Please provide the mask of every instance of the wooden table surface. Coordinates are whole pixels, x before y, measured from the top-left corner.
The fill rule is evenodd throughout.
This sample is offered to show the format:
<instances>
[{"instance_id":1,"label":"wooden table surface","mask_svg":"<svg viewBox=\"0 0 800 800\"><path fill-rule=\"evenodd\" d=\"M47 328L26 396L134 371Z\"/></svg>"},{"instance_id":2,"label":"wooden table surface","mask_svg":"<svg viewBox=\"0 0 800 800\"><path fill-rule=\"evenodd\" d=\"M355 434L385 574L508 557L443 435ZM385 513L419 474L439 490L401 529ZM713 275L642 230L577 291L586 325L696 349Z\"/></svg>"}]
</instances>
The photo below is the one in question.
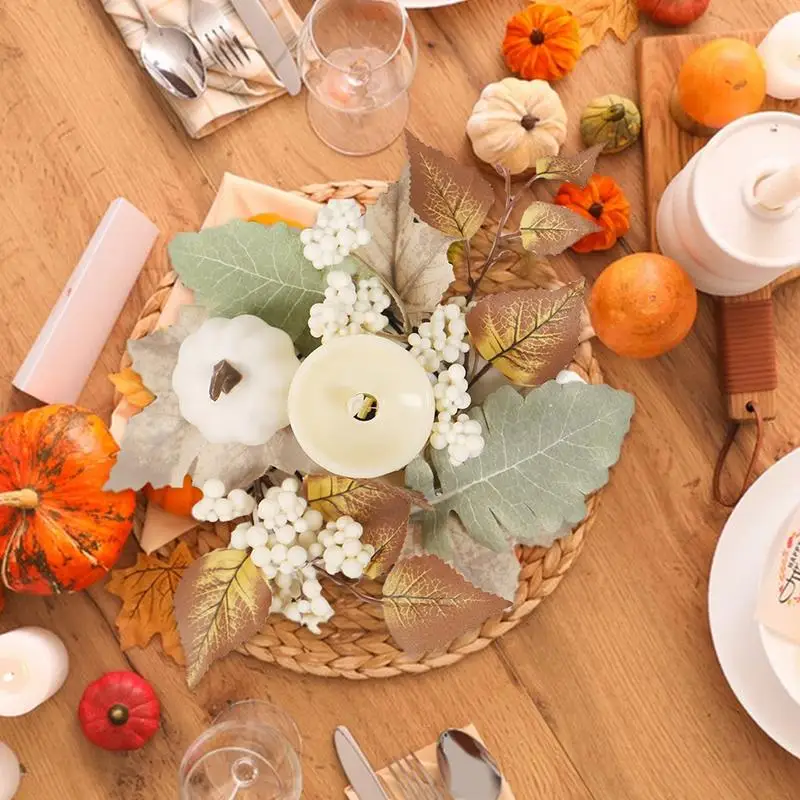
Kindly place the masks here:
<instances>
[{"instance_id":1,"label":"wooden table surface","mask_svg":"<svg viewBox=\"0 0 800 800\"><path fill-rule=\"evenodd\" d=\"M455 666L426 675L357 683L303 677L235 655L216 665L194 694L186 689L182 672L155 647L121 654L113 621L119 602L99 588L76 596L43 599L15 596L0 619L0 632L22 625L42 625L62 635L72 656L68 682L53 700L24 718L0 720L0 737L17 752L27 771L19 800L141 800L176 796L176 772L182 753L228 699L266 697L292 712L304 737L305 798L339 798L344 783L330 738L335 724L348 724L376 766L433 740L442 728L474 722L503 766L520 800L663 798L710 800L775 800L796 796L800 765L757 728L736 702L716 663L707 623L707 577L715 543L727 514L710 497L710 475L726 424L715 372L715 341L711 304L704 297L695 330L681 347L662 359L638 363L598 351L609 381L636 394L638 413L583 555L558 590L533 616L495 645ZM105 375L115 369L137 312L166 267L163 244L173 232L198 228L225 170L283 187L340 178L396 178L403 158L401 145L363 160L336 155L319 143L306 124L303 97L277 101L203 141L191 141L167 118L156 90L132 60L97 0L0 0L0 391L3 410L26 405L9 384L109 201L124 195L156 222L165 236L141 276L82 396L83 404L108 414L113 394ZM505 18L519 6L518 0L472 0L453 8L412 14L421 49L409 127L415 134L455 157L469 158L464 122L483 84L506 74L498 50ZM163 703L163 729L145 749L128 755L105 754L83 740L74 717L83 686L107 670L135 668L153 683ZM797 283L780 290L776 302L781 380L778 420L768 426L760 469L795 447L800 435L800 404L793 402L800 369L800 315L791 313L800 296ZM635 95L634 46L608 39L584 56L573 74L556 86L571 113L572 147L580 108L595 95L611 91ZM796 6L796 0L715 0L695 31L719 31L765 26ZM602 160L601 169L619 179L634 205L631 246L644 249L647 239L639 147ZM620 252L612 252L576 262L590 278ZM730 461L735 476L742 474L748 437ZM645 26L637 36L658 32Z\"/></svg>"}]
</instances>

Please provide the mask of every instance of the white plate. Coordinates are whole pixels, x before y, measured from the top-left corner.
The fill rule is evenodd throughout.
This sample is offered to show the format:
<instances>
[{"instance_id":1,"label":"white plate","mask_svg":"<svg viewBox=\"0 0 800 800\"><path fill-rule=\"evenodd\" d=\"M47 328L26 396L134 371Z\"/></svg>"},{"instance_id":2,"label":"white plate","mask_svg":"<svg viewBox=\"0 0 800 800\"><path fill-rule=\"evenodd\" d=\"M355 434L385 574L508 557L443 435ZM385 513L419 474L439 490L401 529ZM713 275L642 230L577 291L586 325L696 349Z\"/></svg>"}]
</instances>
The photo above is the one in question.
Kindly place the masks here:
<instances>
[{"instance_id":1,"label":"white plate","mask_svg":"<svg viewBox=\"0 0 800 800\"><path fill-rule=\"evenodd\" d=\"M772 543L797 505L800 482L800 448L779 461L757 480L734 509L721 534L712 563L709 585L709 615L712 638L722 670L736 697L754 721L777 743L796 757L800 757L800 711L772 671L761 642L755 611L760 581Z\"/></svg>"},{"instance_id":2,"label":"white plate","mask_svg":"<svg viewBox=\"0 0 800 800\"><path fill-rule=\"evenodd\" d=\"M452 5L458 4L466 0L401 0L402 5L407 9L412 10L432 9Z\"/></svg>"}]
</instances>

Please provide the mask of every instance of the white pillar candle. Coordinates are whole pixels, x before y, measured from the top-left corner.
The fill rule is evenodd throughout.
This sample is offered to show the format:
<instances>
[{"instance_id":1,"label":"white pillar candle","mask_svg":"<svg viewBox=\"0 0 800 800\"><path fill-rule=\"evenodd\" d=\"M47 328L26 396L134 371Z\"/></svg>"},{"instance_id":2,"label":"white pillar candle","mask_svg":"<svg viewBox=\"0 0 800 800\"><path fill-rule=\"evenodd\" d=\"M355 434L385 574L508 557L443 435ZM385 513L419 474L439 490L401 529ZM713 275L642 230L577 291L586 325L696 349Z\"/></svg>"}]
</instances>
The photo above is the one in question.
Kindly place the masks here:
<instances>
[{"instance_id":1,"label":"white pillar candle","mask_svg":"<svg viewBox=\"0 0 800 800\"><path fill-rule=\"evenodd\" d=\"M405 467L424 447L430 434L435 413L435 402L431 383L423 368L409 352L397 344L376 335L357 335L336 339L315 350L300 366L291 385L288 399L291 427L300 445L309 457L331 473L354 478L368 478L381 476ZM374 413L367 419L355 418L365 398L375 398Z\"/></svg>"},{"instance_id":2,"label":"white pillar candle","mask_svg":"<svg viewBox=\"0 0 800 800\"><path fill-rule=\"evenodd\" d=\"M767 94L774 98L786 100L800 99L800 12L795 12L784 17L770 30L758 48L766 69L767 83Z\"/></svg>"},{"instance_id":3,"label":"white pillar candle","mask_svg":"<svg viewBox=\"0 0 800 800\"><path fill-rule=\"evenodd\" d=\"M48 630L35 627L15 629L0 636L0 717L14 717L23 715L33 710L52 696L60 689L67 677L69 661L66 648L60 638Z\"/></svg>"},{"instance_id":4,"label":"white pillar candle","mask_svg":"<svg viewBox=\"0 0 800 800\"><path fill-rule=\"evenodd\" d=\"M4 743L0 741L0 800L11 800L15 795L19 787L21 776L21 770L19 762L14 752Z\"/></svg>"}]
</instances>

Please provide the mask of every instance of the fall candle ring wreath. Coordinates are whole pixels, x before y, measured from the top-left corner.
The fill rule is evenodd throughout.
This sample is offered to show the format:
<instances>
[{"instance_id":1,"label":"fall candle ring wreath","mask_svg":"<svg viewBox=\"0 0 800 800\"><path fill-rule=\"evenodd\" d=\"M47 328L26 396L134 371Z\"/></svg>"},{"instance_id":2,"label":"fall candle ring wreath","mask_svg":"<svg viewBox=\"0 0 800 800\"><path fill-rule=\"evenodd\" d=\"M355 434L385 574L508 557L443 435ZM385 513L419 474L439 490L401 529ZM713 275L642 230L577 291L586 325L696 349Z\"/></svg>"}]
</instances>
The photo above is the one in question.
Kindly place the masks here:
<instances>
[{"instance_id":1,"label":"fall candle ring wreath","mask_svg":"<svg viewBox=\"0 0 800 800\"><path fill-rule=\"evenodd\" d=\"M589 342L592 334L583 300L583 281L565 285L541 257L560 252L598 227L567 208L537 201L528 204L519 231L505 230L525 191L512 192L511 178L504 170L505 204L498 224L487 219L495 191L476 169L458 164L408 135L409 164L395 185L342 183L311 187L301 193L325 203L314 228L298 231L282 223L233 222L221 227L177 236L169 247L173 268L146 306L129 343L133 368L156 399L130 420L107 489L171 484L193 501L192 514L202 522L155 554L164 569L182 577L175 593L175 615L191 685L195 685L215 659L235 650L298 672L361 679L420 672L454 663L519 624L557 585L578 554L595 515L598 494L618 456L634 408L631 396L604 385ZM251 441L266 438L266 444L241 444L220 475L210 471L228 445L208 441L220 430L200 414L224 380L218 352L202 368L206 399L182 397L194 365L180 365L209 321L206 305L232 319L212 320L223 337L250 307L208 293L221 277L210 272L205 256L235 261L235 250L253 256L280 248L283 266L314 295L292 303L296 313L288 321L275 295L255 297L263 321L281 325L304 360L298 368L287 353L274 362L293 374L289 396L290 429L272 418ZM363 462L361 474L347 477L321 467L352 454L327 427L316 441L297 412L304 395L296 386L324 388L328 366L338 349L372 347L380 358L398 359L398 368L423 376L432 404L423 454L406 456L388 432L392 445L369 455L385 467L396 452L406 465L405 474ZM177 474L174 454L164 453L164 463L141 458L148 434L163 438L155 413L161 403L192 417L204 437L188 471L195 487ZM533 180L587 183L599 148L573 156L540 158ZM380 384L364 392L351 430L377 422L395 408ZM177 278L194 291L196 306L184 307L177 325L155 331L160 312ZM138 566L116 571L108 588L121 596ZM325 236L342 230L346 253L316 246ZM225 437L252 435L228 418ZM409 439L418 420L409 420L402 439ZM161 640L176 641L175 625ZM287 272L269 279L288 283ZM341 449L325 449L329 438ZM245 378L226 397L234 398Z\"/></svg>"}]
</instances>

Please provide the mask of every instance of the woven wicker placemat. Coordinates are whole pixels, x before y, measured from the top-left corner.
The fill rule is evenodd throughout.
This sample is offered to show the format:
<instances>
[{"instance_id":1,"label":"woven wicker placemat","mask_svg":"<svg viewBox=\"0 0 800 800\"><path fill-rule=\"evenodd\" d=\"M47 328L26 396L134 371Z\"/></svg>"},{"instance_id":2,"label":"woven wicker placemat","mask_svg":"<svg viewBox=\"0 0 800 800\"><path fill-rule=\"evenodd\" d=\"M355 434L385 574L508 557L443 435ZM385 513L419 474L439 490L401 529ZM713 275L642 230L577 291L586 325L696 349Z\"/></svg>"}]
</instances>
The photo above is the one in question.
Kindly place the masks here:
<instances>
[{"instance_id":1,"label":"woven wicker placemat","mask_svg":"<svg viewBox=\"0 0 800 800\"><path fill-rule=\"evenodd\" d=\"M501 615L493 617L440 650L412 659L396 646L386 628L380 605L360 601L344 588L325 582L325 593L335 610L335 615L318 636L279 615L270 615L262 631L239 649L242 653L296 672L325 677L341 677L356 680L420 673L456 663L471 653L481 650L521 622L556 588L579 554L597 513L599 494L588 499L586 519L568 535L557 541L549 548L519 546L516 551L522 567L514 604ZM482 284L482 293L534 287L553 288L561 284L552 272L544 271L529 260L512 257L501 262L488 273ZM335 198L354 198L365 205L373 204L387 184L379 181L341 181L304 187L296 193L322 203ZM155 329L162 309L178 277L172 272L164 276L153 294L147 301L131 334L131 338L141 338ZM225 524L203 524L181 537L197 555L228 544L229 526ZM591 383L602 383L603 379L589 341L579 346L569 367ZM360 583L360 589L371 594L380 596L380 584ZM464 292L465 278L456 265L455 291ZM166 557L174 547L174 543L158 551ZM123 366L130 364L126 355Z\"/></svg>"}]
</instances>

